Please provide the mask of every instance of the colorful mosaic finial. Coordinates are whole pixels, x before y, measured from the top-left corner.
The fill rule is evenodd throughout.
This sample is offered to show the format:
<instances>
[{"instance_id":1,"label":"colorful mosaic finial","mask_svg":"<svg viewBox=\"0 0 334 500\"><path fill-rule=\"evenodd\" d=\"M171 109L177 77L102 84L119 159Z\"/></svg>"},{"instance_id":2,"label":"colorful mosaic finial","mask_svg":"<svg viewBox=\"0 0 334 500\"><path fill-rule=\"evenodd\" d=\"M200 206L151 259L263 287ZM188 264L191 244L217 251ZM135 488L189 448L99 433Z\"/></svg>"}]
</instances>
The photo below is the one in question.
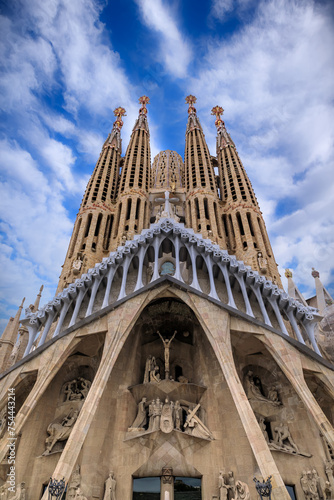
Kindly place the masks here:
<instances>
[{"instance_id":1,"label":"colorful mosaic finial","mask_svg":"<svg viewBox=\"0 0 334 500\"><path fill-rule=\"evenodd\" d=\"M312 272L311 274L313 278L318 278L320 277L320 273L312 267Z\"/></svg>"},{"instance_id":2,"label":"colorful mosaic finial","mask_svg":"<svg viewBox=\"0 0 334 500\"><path fill-rule=\"evenodd\" d=\"M218 106L213 107L211 111L211 114L216 116L215 124L217 128L221 125L222 121L221 116L219 116L223 114L224 110L222 107L217 105Z\"/></svg>"},{"instance_id":3,"label":"colorful mosaic finial","mask_svg":"<svg viewBox=\"0 0 334 500\"><path fill-rule=\"evenodd\" d=\"M188 113L193 112L197 113L196 112L196 108L192 105L195 103L196 103L197 99L196 97L192 95L188 95L185 100L186 103L190 105L189 106Z\"/></svg>"},{"instance_id":4,"label":"colorful mosaic finial","mask_svg":"<svg viewBox=\"0 0 334 500\"><path fill-rule=\"evenodd\" d=\"M288 278L292 278L293 274L292 276L292 271L289 269L285 269L285 277Z\"/></svg>"},{"instance_id":5,"label":"colorful mosaic finial","mask_svg":"<svg viewBox=\"0 0 334 500\"><path fill-rule=\"evenodd\" d=\"M150 101L149 97L145 96L143 96L139 98L139 103L143 105L142 106L139 111L142 114L147 114L147 110L146 106L149 102Z\"/></svg>"},{"instance_id":6,"label":"colorful mosaic finial","mask_svg":"<svg viewBox=\"0 0 334 500\"><path fill-rule=\"evenodd\" d=\"M122 116L126 116L126 110L122 107L118 107L114 110L114 114L116 117L116 121L114 122L114 126L118 127L119 129L122 128L123 125Z\"/></svg>"}]
</instances>

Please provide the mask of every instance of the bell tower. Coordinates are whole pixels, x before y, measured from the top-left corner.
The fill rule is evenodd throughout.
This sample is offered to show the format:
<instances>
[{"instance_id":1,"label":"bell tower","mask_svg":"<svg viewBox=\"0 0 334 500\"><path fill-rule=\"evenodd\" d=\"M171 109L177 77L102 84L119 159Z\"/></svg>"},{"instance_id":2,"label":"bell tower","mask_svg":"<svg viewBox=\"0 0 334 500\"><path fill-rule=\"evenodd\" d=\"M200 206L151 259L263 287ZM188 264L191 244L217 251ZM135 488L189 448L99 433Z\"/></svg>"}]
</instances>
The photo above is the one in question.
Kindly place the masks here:
<instances>
[{"instance_id":1,"label":"bell tower","mask_svg":"<svg viewBox=\"0 0 334 500\"><path fill-rule=\"evenodd\" d=\"M279 274L262 215L251 183L240 159L234 143L227 131L221 116L224 110L219 106L215 106L210 113L216 117L215 124L217 128L217 137L216 148L218 165L220 198L222 202L222 216L223 230L227 249L231 254L235 254L238 260L242 260L280 286L282 286Z\"/></svg>"},{"instance_id":2,"label":"bell tower","mask_svg":"<svg viewBox=\"0 0 334 500\"><path fill-rule=\"evenodd\" d=\"M151 186L151 168L150 137L147 116L147 110L146 106L149 102L148 96L141 96L139 100L141 107L131 135L130 141L126 152L120 180L118 205L117 208L117 222L114 227L113 236L117 240L119 244L127 239L132 239L134 235L141 232L141 230L149 224L148 217L148 193Z\"/></svg>"},{"instance_id":3,"label":"bell tower","mask_svg":"<svg viewBox=\"0 0 334 500\"><path fill-rule=\"evenodd\" d=\"M121 129L123 125L122 117L125 113L125 108L119 107L113 111L116 118L111 132L105 142L94 170L86 189L76 221L58 285L57 292L62 290L109 253L114 247L113 236L116 202L118 193L119 173L121 166Z\"/></svg>"},{"instance_id":4,"label":"bell tower","mask_svg":"<svg viewBox=\"0 0 334 500\"><path fill-rule=\"evenodd\" d=\"M217 239L217 244L223 244L222 231L221 224L219 220L219 214L217 190L213 166L211 162L209 150L205 138L195 107L196 97L192 95L188 95L185 102L189 105L188 112L188 121L186 131L185 160L185 180L186 202L186 226L193 228L195 232L201 233L204 238Z\"/></svg>"}]
</instances>

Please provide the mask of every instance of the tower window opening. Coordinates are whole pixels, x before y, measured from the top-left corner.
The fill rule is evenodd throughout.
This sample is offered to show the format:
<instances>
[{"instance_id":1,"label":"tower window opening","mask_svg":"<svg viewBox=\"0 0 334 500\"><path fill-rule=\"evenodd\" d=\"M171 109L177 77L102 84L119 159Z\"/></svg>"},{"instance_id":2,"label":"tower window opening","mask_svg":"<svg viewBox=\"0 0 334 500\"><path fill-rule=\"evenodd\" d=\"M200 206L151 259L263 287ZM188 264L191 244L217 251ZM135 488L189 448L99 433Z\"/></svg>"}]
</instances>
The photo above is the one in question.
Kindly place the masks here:
<instances>
[{"instance_id":1,"label":"tower window opening","mask_svg":"<svg viewBox=\"0 0 334 500\"><path fill-rule=\"evenodd\" d=\"M93 242L91 247L92 251L96 251L96 244L97 243Z\"/></svg>"},{"instance_id":2,"label":"tower window opening","mask_svg":"<svg viewBox=\"0 0 334 500\"><path fill-rule=\"evenodd\" d=\"M227 215L225 214L223 214L222 218L225 234L228 239L229 235L229 234L227 222Z\"/></svg>"},{"instance_id":3,"label":"tower window opening","mask_svg":"<svg viewBox=\"0 0 334 500\"><path fill-rule=\"evenodd\" d=\"M75 233L74 233L72 242L69 254L69 258L71 258L73 254L74 248L76 244L79 232L81 225L82 220L81 217L78 221L78 222Z\"/></svg>"},{"instance_id":4,"label":"tower window opening","mask_svg":"<svg viewBox=\"0 0 334 500\"><path fill-rule=\"evenodd\" d=\"M238 222L240 233L243 237L245 235L244 230L244 228L242 222L240 213L238 212L236 215L237 220Z\"/></svg>"},{"instance_id":5,"label":"tower window opening","mask_svg":"<svg viewBox=\"0 0 334 500\"><path fill-rule=\"evenodd\" d=\"M130 197L127 201L127 207L126 220L129 220L130 219L131 211L132 200Z\"/></svg>"},{"instance_id":6,"label":"tower window opening","mask_svg":"<svg viewBox=\"0 0 334 500\"><path fill-rule=\"evenodd\" d=\"M102 218L102 214L99 214L96 225L94 235L96 238L99 234L99 232L101 224Z\"/></svg>"},{"instance_id":7,"label":"tower window opening","mask_svg":"<svg viewBox=\"0 0 334 500\"><path fill-rule=\"evenodd\" d=\"M200 219L200 215L199 204L197 197L195 200L195 204L196 216L198 220Z\"/></svg>"},{"instance_id":8,"label":"tower window opening","mask_svg":"<svg viewBox=\"0 0 334 500\"><path fill-rule=\"evenodd\" d=\"M208 221L209 219L208 203L208 201L205 197L204 202L204 207L205 217Z\"/></svg>"},{"instance_id":9,"label":"tower window opening","mask_svg":"<svg viewBox=\"0 0 334 500\"><path fill-rule=\"evenodd\" d=\"M252 223L251 219L251 215L248 211L247 213L247 218L250 231L252 236L254 236L254 232Z\"/></svg>"},{"instance_id":10,"label":"tower window opening","mask_svg":"<svg viewBox=\"0 0 334 500\"><path fill-rule=\"evenodd\" d=\"M92 218L92 214L89 214L88 217L86 225L85 235L84 237L86 238L88 236L91 224Z\"/></svg>"},{"instance_id":11,"label":"tower window opening","mask_svg":"<svg viewBox=\"0 0 334 500\"><path fill-rule=\"evenodd\" d=\"M139 218L140 208L140 204L141 200L139 198L137 199L136 208L135 219L137 220Z\"/></svg>"},{"instance_id":12,"label":"tower window opening","mask_svg":"<svg viewBox=\"0 0 334 500\"><path fill-rule=\"evenodd\" d=\"M109 248L111 236L112 227L113 225L114 215L108 215L107 217L107 221L105 230L104 241L104 250L108 250Z\"/></svg>"}]
</instances>

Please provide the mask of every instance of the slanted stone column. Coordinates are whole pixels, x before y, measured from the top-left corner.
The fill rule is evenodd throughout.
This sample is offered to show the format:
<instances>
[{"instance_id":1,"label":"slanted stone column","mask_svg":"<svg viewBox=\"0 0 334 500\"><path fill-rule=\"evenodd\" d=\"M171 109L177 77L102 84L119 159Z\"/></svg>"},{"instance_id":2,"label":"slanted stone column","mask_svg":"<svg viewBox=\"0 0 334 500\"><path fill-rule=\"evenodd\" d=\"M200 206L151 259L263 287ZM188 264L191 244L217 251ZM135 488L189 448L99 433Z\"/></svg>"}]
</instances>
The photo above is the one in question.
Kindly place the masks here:
<instances>
[{"instance_id":1,"label":"slanted stone column","mask_svg":"<svg viewBox=\"0 0 334 500\"><path fill-rule=\"evenodd\" d=\"M230 334L230 316L226 311L223 323L223 311L215 305L206 301L199 297L190 293L186 294L178 290L178 295L187 303L195 313L206 334L209 341L216 355L222 371L225 378L243 426L261 473L264 479L271 475L273 488L272 495L272 500L290 500L290 497L267 444L258 423L247 397L238 375L233 358Z\"/></svg>"},{"instance_id":2,"label":"slanted stone column","mask_svg":"<svg viewBox=\"0 0 334 500\"><path fill-rule=\"evenodd\" d=\"M114 365L133 325L137 319L147 298L147 294L141 294L112 311L108 317L108 329L101 361L94 379L83 406L52 476L58 480L64 477L67 482L70 477L74 466L77 462L79 454L88 432ZM48 496L46 491L41 500L47 500Z\"/></svg>"},{"instance_id":3,"label":"slanted stone column","mask_svg":"<svg viewBox=\"0 0 334 500\"><path fill-rule=\"evenodd\" d=\"M267 334L265 343L273 357L281 369L288 379L305 406L311 414L320 431L325 437L330 445L334 448L334 430L324 413L313 396L304 379L302 364L300 356L295 354L295 349L284 341L281 337L273 334ZM262 335L261 340L264 340Z\"/></svg>"}]
</instances>

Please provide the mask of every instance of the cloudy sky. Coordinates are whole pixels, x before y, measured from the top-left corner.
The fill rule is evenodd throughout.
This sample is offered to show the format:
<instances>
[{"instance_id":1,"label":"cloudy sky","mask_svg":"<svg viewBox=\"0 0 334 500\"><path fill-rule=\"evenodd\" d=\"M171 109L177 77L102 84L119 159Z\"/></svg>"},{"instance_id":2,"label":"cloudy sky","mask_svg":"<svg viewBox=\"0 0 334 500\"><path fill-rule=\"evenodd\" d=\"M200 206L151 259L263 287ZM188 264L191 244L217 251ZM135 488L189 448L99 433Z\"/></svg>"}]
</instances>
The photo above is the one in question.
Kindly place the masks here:
<instances>
[{"instance_id":1,"label":"cloudy sky","mask_svg":"<svg viewBox=\"0 0 334 500\"><path fill-rule=\"evenodd\" d=\"M324 284L333 294L334 290L334 181L333 148L334 126L334 5L331 0L125 0L121 1L77 0L1 0L0 4L1 60L0 93L1 126L0 139L0 202L1 330L25 295L27 305L33 302L41 284L45 285L42 303L53 298L75 219L85 187L113 121L113 109L120 105L127 109L122 135L124 152L139 108L138 97L144 94L150 96L149 115L152 157L162 149L174 149L183 156L187 109L184 99L190 92L197 97L197 109L211 153L215 155L215 125L209 110L216 104L223 105L225 121L252 182L265 218L277 262L282 274L287 266L294 271L294 279L306 297L312 296L314 281L310 274L312 266L319 270Z\"/></svg>"}]
</instances>

